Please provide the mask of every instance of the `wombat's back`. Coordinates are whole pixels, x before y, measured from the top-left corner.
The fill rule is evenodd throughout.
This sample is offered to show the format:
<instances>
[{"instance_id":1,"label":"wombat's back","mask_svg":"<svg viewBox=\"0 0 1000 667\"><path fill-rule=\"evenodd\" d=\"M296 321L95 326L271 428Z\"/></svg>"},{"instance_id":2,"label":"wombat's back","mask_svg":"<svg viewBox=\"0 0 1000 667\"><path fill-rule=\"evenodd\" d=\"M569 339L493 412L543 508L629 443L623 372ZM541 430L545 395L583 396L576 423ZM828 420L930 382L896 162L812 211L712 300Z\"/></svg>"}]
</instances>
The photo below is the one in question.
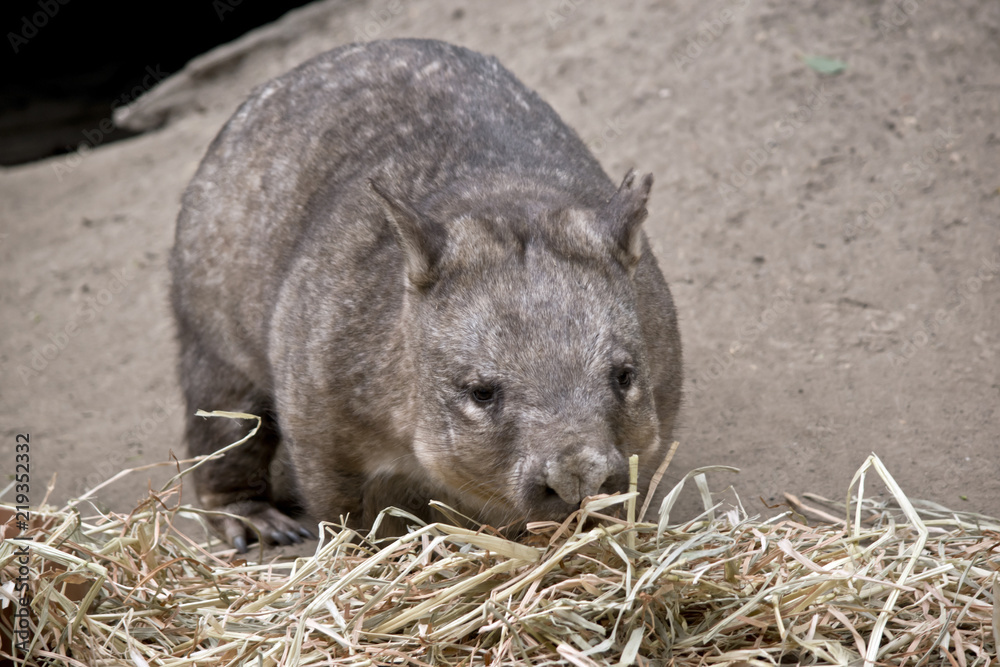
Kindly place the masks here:
<instances>
[{"instance_id":1,"label":"wombat's back","mask_svg":"<svg viewBox=\"0 0 1000 667\"><path fill-rule=\"evenodd\" d=\"M576 206L598 207L614 193L614 186L580 140L543 101L493 59L457 46L429 40L395 40L351 45L328 52L256 89L216 138L184 196L171 267L174 277L173 300L184 337L184 321L190 322L202 341L260 386L268 386L267 340L281 286L293 263L316 262L320 274L338 266L336 281L370 281L371 261L401 261L394 242L369 194L367 180L377 173L419 212L446 217L450 207L457 211L488 182L495 191L508 180L513 188L537 185ZM399 272L378 267L387 288L398 282Z\"/></svg>"}]
</instances>

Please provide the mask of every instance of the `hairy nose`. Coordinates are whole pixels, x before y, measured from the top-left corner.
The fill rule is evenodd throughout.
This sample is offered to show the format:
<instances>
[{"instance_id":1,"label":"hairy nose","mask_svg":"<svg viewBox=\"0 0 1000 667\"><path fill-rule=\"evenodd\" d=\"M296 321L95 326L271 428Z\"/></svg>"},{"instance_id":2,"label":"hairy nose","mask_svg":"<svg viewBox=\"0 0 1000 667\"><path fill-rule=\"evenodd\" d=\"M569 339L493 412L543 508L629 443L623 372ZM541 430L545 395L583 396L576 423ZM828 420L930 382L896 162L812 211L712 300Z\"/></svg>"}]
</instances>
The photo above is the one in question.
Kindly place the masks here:
<instances>
[{"instance_id":1,"label":"hairy nose","mask_svg":"<svg viewBox=\"0 0 1000 667\"><path fill-rule=\"evenodd\" d=\"M604 457L584 457L569 461L551 461L546 467L544 481L546 487L545 494L550 497L556 496L569 505L577 507L585 497L614 490L607 488L607 483L612 476L611 463Z\"/></svg>"},{"instance_id":2,"label":"hairy nose","mask_svg":"<svg viewBox=\"0 0 1000 667\"><path fill-rule=\"evenodd\" d=\"M547 478L545 493L550 496L557 496L564 502L574 507L578 506L585 497L596 494L603 483L603 479L596 484L589 484L586 480L575 474L566 474Z\"/></svg>"}]
</instances>

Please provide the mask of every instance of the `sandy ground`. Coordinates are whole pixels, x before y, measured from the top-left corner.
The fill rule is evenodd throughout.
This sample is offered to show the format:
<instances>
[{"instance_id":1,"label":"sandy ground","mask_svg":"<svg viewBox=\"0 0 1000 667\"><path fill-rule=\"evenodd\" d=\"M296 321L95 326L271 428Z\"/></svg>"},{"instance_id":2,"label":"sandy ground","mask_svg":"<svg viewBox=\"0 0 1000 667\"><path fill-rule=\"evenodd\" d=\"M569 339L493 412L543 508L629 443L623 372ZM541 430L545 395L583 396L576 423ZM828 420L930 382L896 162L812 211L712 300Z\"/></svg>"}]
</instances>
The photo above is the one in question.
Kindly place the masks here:
<instances>
[{"instance_id":1,"label":"sandy ground","mask_svg":"<svg viewBox=\"0 0 1000 667\"><path fill-rule=\"evenodd\" d=\"M742 468L740 475L713 474L709 484L719 493L732 484L752 514L782 500L783 491L843 498L854 471L874 450L909 493L959 510L1000 514L1000 3L784 2L752 0L598 3L577 0L469 4L450 0L380 0L313 6L308 17L262 33L254 51L203 69L158 103L170 122L146 136L0 172L0 470L13 472L15 434L31 433L31 502L40 502L48 478L59 473L51 501L59 503L126 467L162 460L179 449L183 410L174 370L176 350L168 307L166 266L180 194L213 136L251 87L328 48L361 38L416 36L439 38L495 55L577 129L615 180L632 164L657 175L647 228L677 302L685 347L686 396L677 454L667 483L695 466L719 463ZM150 475L141 472L101 492L100 504L125 511L146 489ZM815 55L842 59L848 66L840 75L821 76L802 60ZM698 506L693 492L683 502L689 514Z\"/></svg>"}]
</instances>

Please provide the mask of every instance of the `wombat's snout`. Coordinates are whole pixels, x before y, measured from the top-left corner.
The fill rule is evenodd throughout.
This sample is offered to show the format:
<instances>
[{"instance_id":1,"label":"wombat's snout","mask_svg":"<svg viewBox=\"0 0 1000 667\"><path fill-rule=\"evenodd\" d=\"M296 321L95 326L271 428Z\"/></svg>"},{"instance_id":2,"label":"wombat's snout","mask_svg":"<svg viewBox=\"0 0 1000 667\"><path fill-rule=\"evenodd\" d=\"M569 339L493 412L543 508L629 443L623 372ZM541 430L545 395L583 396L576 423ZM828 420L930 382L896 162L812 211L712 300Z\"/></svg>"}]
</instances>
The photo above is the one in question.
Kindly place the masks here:
<instances>
[{"instance_id":1,"label":"wombat's snout","mask_svg":"<svg viewBox=\"0 0 1000 667\"><path fill-rule=\"evenodd\" d=\"M534 491L535 500L534 505L540 513L548 517L562 517L579 508L582 501L586 497L603 493L626 492L628 483L627 464L623 461L609 460L609 457L579 455L575 457L562 457L547 462L540 480Z\"/></svg>"}]
</instances>

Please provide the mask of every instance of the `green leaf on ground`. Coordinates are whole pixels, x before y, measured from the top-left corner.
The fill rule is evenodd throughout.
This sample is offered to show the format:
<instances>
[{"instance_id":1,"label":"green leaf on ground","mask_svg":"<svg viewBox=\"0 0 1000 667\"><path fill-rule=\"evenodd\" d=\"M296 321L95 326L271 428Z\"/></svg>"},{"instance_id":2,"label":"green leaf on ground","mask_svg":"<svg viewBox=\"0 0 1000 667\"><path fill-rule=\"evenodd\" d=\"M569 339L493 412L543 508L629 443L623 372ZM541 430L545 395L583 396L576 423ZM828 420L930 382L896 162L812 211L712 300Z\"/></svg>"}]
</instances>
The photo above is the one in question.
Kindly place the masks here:
<instances>
[{"instance_id":1,"label":"green leaf on ground","mask_svg":"<svg viewBox=\"0 0 1000 667\"><path fill-rule=\"evenodd\" d=\"M819 56L810 56L804 58L804 63L813 70L822 75L834 75L842 73L847 67L847 63L838 59Z\"/></svg>"}]
</instances>

